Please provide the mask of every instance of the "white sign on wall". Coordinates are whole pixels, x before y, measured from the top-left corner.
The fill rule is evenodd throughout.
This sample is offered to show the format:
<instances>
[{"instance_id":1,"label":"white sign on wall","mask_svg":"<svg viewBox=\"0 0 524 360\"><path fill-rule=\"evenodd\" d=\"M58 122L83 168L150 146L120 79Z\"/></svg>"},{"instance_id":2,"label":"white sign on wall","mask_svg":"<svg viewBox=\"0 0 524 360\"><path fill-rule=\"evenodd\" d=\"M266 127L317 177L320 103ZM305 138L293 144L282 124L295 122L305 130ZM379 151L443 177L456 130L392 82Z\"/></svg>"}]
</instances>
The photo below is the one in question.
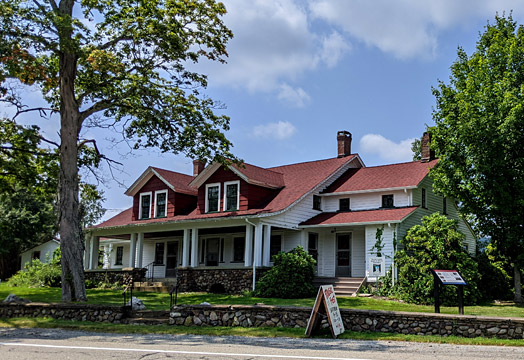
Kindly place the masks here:
<instances>
[{"instance_id":1,"label":"white sign on wall","mask_svg":"<svg viewBox=\"0 0 524 360\"><path fill-rule=\"evenodd\" d=\"M372 277L381 277L385 276L385 258L383 257L370 257L369 259L368 268L369 276Z\"/></svg>"}]
</instances>

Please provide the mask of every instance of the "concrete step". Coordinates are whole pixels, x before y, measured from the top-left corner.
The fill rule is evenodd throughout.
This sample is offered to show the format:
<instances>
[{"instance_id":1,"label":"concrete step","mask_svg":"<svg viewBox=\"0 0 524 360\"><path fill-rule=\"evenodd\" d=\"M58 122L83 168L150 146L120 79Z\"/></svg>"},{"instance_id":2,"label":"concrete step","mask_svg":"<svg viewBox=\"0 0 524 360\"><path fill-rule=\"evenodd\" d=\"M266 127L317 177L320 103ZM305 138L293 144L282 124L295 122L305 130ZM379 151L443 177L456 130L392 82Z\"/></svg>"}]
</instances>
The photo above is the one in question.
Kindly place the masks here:
<instances>
[{"instance_id":1,"label":"concrete step","mask_svg":"<svg viewBox=\"0 0 524 360\"><path fill-rule=\"evenodd\" d=\"M363 282L364 282L364 278L335 277L318 277L314 279L314 286L327 285L333 285L335 292L337 296L355 296Z\"/></svg>"},{"instance_id":2,"label":"concrete step","mask_svg":"<svg viewBox=\"0 0 524 360\"><path fill-rule=\"evenodd\" d=\"M137 287L134 287L133 291L136 292L147 292L164 293L168 293L171 291L172 287L168 286L141 286Z\"/></svg>"}]
</instances>

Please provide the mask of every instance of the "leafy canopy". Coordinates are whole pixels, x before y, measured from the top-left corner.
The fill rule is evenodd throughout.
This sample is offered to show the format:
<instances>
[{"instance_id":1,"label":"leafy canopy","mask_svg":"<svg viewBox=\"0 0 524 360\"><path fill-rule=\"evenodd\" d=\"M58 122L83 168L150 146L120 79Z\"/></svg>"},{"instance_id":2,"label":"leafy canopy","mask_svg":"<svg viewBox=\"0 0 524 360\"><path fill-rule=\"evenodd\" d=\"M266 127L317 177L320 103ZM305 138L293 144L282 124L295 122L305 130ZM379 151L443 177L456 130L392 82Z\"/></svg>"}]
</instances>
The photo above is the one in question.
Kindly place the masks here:
<instances>
[{"instance_id":1,"label":"leafy canopy","mask_svg":"<svg viewBox=\"0 0 524 360\"><path fill-rule=\"evenodd\" d=\"M438 191L459 201L463 212L474 216L476 225L482 233L491 237L493 245L518 268L524 265L524 66L524 27L515 23L511 16L497 16L493 24L488 24L477 42L476 50L469 56L459 47L457 59L451 67L449 83L440 82L438 88L432 89L438 103L433 115L436 125L430 129L434 147L440 160L432 171L435 187Z\"/></svg>"},{"instance_id":2,"label":"leafy canopy","mask_svg":"<svg viewBox=\"0 0 524 360\"><path fill-rule=\"evenodd\" d=\"M463 247L464 235L458 231L457 222L437 213L422 218L422 224L413 226L401 242L404 246L403 250L398 251L395 257L395 262L398 268L398 280L394 291L397 296L406 301L419 304L429 304L434 303L433 291L435 286L431 269L439 269L458 270L469 285L464 287L465 303L474 304L479 300L479 293L477 289L477 284L479 280L476 263ZM445 304L456 305L457 300L456 286L445 286L442 293L441 298Z\"/></svg>"}]
</instances>

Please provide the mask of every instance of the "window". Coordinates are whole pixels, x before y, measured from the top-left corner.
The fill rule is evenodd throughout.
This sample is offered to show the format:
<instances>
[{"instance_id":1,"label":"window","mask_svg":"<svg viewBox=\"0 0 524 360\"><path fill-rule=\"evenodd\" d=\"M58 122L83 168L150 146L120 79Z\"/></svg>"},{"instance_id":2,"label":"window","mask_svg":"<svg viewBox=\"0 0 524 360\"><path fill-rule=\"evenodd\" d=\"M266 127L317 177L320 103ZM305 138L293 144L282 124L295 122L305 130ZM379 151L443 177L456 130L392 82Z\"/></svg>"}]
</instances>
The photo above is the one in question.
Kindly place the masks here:
<instances>
[{"instance_id":1,"label":"window","mask_svg":"<svg viewBox=\"0 0 524 360\"><path fill-rule=\"evenodd\" d=\"M215 212L219 211L220 188L220 184L207 184L206 187L206 199L205 212Z\"/></svg>"},{"instance_id":2,"label":"window","mask_svg":"<svg viewBox=\"0 0 524 360\"><path fill-rule=\"evenodd\" d=\"M309 233L308 236L308 252L318 263L318 234L316 233Z\"/></svg>"},{"instance_id":3,"label":"window","mask_svg":"<svg viewBox=\"0 0 524 360\"><path fill-rule=\"evenodd\" d=\"M116 249L116 254L115 265L123 265L123 246L118 246Z\"/></svg>"},{"instance_id":4,"label":"window","mask_svg":"<svg viewBox=\"0 0 524 360\"><path fill-rule=\"evenodd\" d=\"M447 204L446 197L443 197L443 212L442 210L443 215L447 215Z\"/></svg>"},{"instance_id":5,"label":"window","mask_svg":"<svg viewBox=\"0 0 524 360\"><path fill-rule=\"evenodd\" d=\"M201 254L200 263L204 263L205 259L205 250L206 240L204 239L202 239L201 248Z\"/></svg>"},{"instance_id":6,"label":"window","mask_svg":"<svg viewBox=\"0 0 524 360\"><path fill-rule=\"evenodd\" d=\"M158 265L160 265L164 264L164 250L165 244L163 243L156 243L155 250L155 258L154 263Z\"/></svg>"},{"instance_id":7,"label":"window","mask_svg":"<svg viewBox=\"0 0 524 360\"><path fill-rule=\"evenodd\" d=\"M313 209L316 210L321 210L321 197L317 195L313 195Z\"/></svg>"},{"instance_id":8,"label":"window","mask_svg":"<svg viewBox=\"0 0 524 360\"><path fill-rule=\"evenodd\" d=\"M139 213L139 219L149 219L151 216L151 192L147 193L144 193L140 194Z\"/></svg>"},{"instance_id":9,"label":"window","mask_svg":"<svg viewBox=\"0 0 524 360\"><path fill-rule=\"evenodd\" d=\"M393 208L394 206L394 198L392 194L390 195L382 195L382 208Z\"/></svg>"},{"instance_id":10,"label":"window","mask_svg":"<svg viewBox=\"0 0 524 360\"><path fill-rule=\"evenodd\" d=\"M342 198L344 199L339 199L339 211L350 211L350 199L348 198Z\"/></svg>"},{"instance_id":11,"label":"window","mask_svg":"<svg viewBox=\"0 0 524 360\"><path fill-rule=\"evenodd\" d=\"M32 260L36 260L34 259L40 260L40 258L41 252L39 251L34 251L32 254Z\"/></svg>"},{"instance_id":12,"label":"window","mask_svg":"<svg viewBox=\"0 0 524 360\"><path fill-rule=\"evenodd\" d=\"M223 263L224 261L224 238L221 238L220 241L220 262Z\"/></svg>"},{"instance_id":13,"label":"window","mask_svg":"<svg viewBox=\"0 0 524 360\"><path fill-rule=\"evenodd\" d=\"M281 252L281 235L271 235L270 240L270 257L271 261L274 261L274 256Z\"/></svg>"},{"instance_id":14,"label":"window","mask_svg":"<svg viewBox=\"0 0 524 360\"><path fill-rule=\"evenodd\" d=\"M233 262L242 262L244 261L245 243L245 238L241 237L237 237L232 241L234 241L233 248L234 246L233 257Z\"/></svg>"},{"instance_id":15,"label":"window","mask_svg":"<svg viewBox=\"0 0 524 360\"><path fill-rule=\"evenodd\" d=\"M421 189L422 194L421 203L422 208L427 208L426 197L426 189L424 188Z\"/></svg>"},{"instance_id":16,"label":"window","mask_svg":"<svg viewBox=\"0 0 524 360\"><path fill-rule=\"evenodd\" d=\"M157 218L166 217L167 215L167 190L161 190L163 191L159 191L155 192L155 217Z\"/></svg>"},{"instance_id":17,"label":"window","mask_svg":"<svg viewBox=\"0 0 524 360\"><path fill-rule=\"evenodd\" d=\"M224 211L235 211L239 209L239 189L240 181L233 181L231 182L225 182L224 185L225 189L224 200Z\"/></svg>"}]
</instances>

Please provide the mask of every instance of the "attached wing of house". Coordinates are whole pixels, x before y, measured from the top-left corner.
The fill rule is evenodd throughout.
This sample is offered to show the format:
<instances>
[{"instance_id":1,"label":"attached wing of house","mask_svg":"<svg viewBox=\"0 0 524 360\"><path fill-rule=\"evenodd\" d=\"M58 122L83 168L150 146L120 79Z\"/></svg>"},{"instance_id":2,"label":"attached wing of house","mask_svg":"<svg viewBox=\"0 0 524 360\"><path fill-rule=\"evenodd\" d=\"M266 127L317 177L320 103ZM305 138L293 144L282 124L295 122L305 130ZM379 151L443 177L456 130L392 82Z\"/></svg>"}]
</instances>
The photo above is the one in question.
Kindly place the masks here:
<instances>
[{"instance_id":1,"label":"attached wing of house","mask_svg":"<svg viewBox=\"0 0 524 360\"><path fill-rule=\"evenodd\" d=\"M89 230L85 263L90 270L98 267L98 258L92 256L103 246L105 255L104 266L110 268L145 267L157 277L166 278L185 272L187 290L208 290L217 280L230 292L251 287L253 269L259 269L258 274L272 265L272 256L281 251L288 251L301 244L317 261L317 276L322 277L366 277L366 267L376 241L377 229L383 229L384 249L387 267L391 266L394 238L400 239L411 226L419 223L422 217L438 210L459 219L456 206L433 193L428 173L438 160L427 158L421 161L366 168L358 154L351 154L351 134L344 131L337 133L337 157L270 168L263 168L249 164L225 166L216 162L206 167L199 161L194 161L194 172L192 176L153 167L148 167L126 192L133 200L130 208ZM473 252L475 240L465 222L460 230L469 231L466 245Z\"/></svg>"}]
</instances>

